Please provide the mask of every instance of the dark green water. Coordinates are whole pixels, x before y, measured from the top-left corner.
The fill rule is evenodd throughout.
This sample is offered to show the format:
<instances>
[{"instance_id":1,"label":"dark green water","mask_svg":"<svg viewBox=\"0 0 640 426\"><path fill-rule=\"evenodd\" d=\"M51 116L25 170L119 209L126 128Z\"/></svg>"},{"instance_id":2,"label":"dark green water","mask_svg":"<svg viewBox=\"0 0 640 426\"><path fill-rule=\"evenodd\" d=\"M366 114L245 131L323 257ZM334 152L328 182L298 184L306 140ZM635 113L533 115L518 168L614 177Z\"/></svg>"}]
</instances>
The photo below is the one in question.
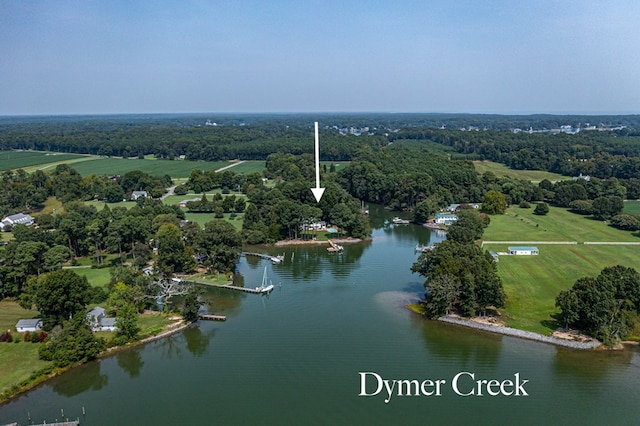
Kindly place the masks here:
<instances>
[{"instance_id":1,"label":"dark green water","mask_svg":"<svg viewBox=\"0 0 640 426\"><path fill-rule=\"evenodd\" d=\"M226 323L206 322L165 339L77 368L0 407L0 424L32 421L49 423L61 417L80 418L82 425L262 424L548 424L640 424L640 354L635 349L612 353L582 352L425 321L401 307L421 294L421 277L409 273L416 245L440 239L419 226L381 226L388 213L373 209L371 218L376 228L373 242L347 246L343 256L328 255L323 247L300 247L271 250L287 256L284 265L271 265L256 258L242 259L239 270L247 286L259 285L265 264L275 285L281 283L269 297L211 289L206 296L214 312L228 315ZM360 372L375 372L385 379L445 380L440 396L395 396L385 405L384 389L378 396L360 397ZM451 387L452 377L461 372L475 373L475 379L514 380L514 373L529 381L525 386L528 396L458 396ZM464 394L472 388L467 376L460 386ZM368 382L368 393L375 389L373 382Z\"/></svg>"}]
</instances>

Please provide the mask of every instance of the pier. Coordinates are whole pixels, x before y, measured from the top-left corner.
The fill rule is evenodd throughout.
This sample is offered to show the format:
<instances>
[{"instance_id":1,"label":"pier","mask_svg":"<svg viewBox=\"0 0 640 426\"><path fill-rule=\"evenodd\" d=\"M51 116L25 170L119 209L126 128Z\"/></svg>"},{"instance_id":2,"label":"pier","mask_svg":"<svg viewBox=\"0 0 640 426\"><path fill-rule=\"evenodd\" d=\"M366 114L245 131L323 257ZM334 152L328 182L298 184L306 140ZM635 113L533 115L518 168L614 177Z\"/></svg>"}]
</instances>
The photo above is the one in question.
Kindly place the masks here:
<instances>
[{"instance_id":1,"label":"pier","mask_svg":"<svg viewBox=\"0 0 640 426\"><path fill-rule=\"evenodd\" d=\"M202 320L223 321L226 321L226 316L222 315L206 314L200 314L199 313L198 318Z\"/></svg>"},{"instance_id":2,"label":"pier","mask_svg":"<svg viewBox=\"0 0 640 426\"><path fill-rule=\"evenodd\" d=\"M260 258L272 261L274 263L280 263L284 260L284 256L282 255L273 256L265 254L250 252L242 252L241 255L248 256L253 256L260 257Z\"/></svg>"},{"instance_id":3,"label":"pier","mask_svg":"<svg viewBox=\"0 0 640 426\"><path fill-rule=\"evenodd\" d=\"M232 290L241 291L256 294L266 293L265 288L261 287L254 288L246 287L242 287L231 285L216 285L216 287L229 289Z\"/></svg>"}]
</instances>

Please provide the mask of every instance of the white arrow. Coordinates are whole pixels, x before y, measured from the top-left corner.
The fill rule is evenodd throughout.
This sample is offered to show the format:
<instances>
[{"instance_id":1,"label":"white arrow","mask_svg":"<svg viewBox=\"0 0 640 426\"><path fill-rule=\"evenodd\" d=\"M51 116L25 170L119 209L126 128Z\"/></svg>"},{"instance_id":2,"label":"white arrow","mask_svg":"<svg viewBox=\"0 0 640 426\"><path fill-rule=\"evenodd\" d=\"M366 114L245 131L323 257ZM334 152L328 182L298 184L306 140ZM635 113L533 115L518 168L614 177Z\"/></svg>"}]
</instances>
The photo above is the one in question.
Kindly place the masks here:
<instances>
[{"instance_id":1,"label":"white arrow","mask_svg":"<svg viewBox=\"0 0 640 426\"><path fill-rule=\"evenodd\" d=\"M315 130L315 157L316 187L311 189L317 202L319 202L323 195L325 188L320 188L320 172L319 149L319 141L318 126L318 122L314 122Z\"/></svg>"}]
</instances>

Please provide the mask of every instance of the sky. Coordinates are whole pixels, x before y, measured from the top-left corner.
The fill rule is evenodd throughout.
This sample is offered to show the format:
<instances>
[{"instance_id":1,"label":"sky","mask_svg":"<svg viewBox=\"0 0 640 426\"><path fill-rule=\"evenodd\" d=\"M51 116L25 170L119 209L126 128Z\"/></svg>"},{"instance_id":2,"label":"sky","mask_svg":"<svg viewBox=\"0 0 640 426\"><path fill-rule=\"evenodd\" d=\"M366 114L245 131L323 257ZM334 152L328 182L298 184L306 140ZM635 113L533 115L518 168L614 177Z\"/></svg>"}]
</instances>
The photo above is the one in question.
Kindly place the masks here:
<instances>
[{"instance_id":1,"label":"sky","mask_svg":"<svg viewBox=\"0 0 640 426\"><path fill-rule=\"evenodd\" d=\"M48 1L0 0L0 115L241 112L405 112L531 114L640 114L640 2L636 0L396 0L392 1L362 0L250 0Z\"/></svg>"}]
</instances>

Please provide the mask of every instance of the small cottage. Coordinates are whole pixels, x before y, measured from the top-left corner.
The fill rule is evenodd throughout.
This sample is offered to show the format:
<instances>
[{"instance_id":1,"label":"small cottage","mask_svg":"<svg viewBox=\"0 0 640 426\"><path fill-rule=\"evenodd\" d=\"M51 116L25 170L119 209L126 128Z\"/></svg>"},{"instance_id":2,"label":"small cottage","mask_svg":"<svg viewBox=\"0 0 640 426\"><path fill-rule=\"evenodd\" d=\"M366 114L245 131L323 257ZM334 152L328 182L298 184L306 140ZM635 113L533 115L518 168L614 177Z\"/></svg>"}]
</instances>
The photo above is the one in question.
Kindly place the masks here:
<instances>
[{"instance_id":1,"label":"small cottage","mask_svg":"<svg viewBox=\"0 0 640 426\"><path fill-rule=\"evenodd\" d=\"M148 198L148 192L146 191L133 191L131 195L131 200L133 201L137 200L142 197L147 198Z\"/></svg>"},{"instance_id":2,"label":"small cottage","mask_svg":"<svg viewBox=\"0 0 640 426\"><path fill-rule=\"evenodd\" d=\"M42 319L39 318L35 319L21 319L17 322L15 327L17 331L21 333L28 332L33 332L38 331L42 328L43 324Z\"/></svg>"}]
</instances>

